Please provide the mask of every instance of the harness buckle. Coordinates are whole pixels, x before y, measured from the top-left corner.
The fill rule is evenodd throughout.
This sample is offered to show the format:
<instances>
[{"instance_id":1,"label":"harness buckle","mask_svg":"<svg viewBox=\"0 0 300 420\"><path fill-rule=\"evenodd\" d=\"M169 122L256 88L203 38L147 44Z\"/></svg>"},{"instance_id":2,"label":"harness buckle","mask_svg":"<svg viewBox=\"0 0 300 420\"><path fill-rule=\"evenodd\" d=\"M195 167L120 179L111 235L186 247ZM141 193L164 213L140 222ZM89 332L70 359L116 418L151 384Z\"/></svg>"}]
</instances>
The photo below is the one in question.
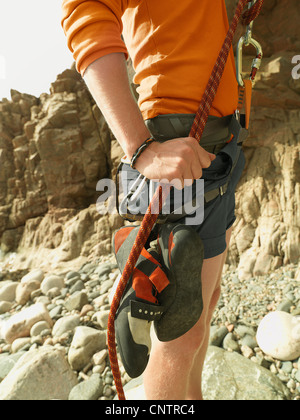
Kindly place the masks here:
<instances>
[{"instance_id":1,"label":"harness buckle","mask_svg":"<svg viewBox=\"0 0 300 420\"><path fill-rule=\"evenodd\" d=\"M226 184L225 184L221 186L220 185L219 190L220 196L222 196L226 193L227 187L226 189Z\"/></svg>"}]
</instances>

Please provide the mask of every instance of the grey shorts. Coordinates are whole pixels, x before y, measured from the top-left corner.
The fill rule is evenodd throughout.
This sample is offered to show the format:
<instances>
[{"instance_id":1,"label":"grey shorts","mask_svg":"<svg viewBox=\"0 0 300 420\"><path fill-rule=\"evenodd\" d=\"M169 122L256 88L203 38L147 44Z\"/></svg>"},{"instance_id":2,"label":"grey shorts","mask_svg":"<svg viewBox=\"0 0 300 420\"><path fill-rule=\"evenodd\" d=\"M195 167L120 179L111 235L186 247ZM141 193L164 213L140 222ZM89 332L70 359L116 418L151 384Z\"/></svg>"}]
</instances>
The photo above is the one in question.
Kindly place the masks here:
<instances>
[{"instance_id":1,"label":"grey shorts","mask_svg":"<svg viewBox=\"0 0 300 420\"><path fill-rule=\"evenodd\" d=\"M216 198L204 205L204 219L203 224L191 226L199 233L204 245L204 259L211 258L224 252L226 248L226 232L233 224L236 218L235 213L235 190L244 168L245 164L244 152L240 149L235 167L229 179L227 190L223 195L219 194ZM223 159L225 150L218 153L216 158L208 169L203 170L204 188L206 189L208 185L212 186L211 181L217 186L223 185L224 180L222 174L226 173L226 170L230 164L230 159ZM232 139L231 150L238 154L236 140ZM217 179L212 181L215 176Z\"/></svg>"},{"instance_id":2,"label":"grey shorts","mask_svg":"<svg viewBox=\"0 0 300 420\"><path fill-rule=\"evenodd\" d=\"M233 224L235 220L235 190L244 168L245 162L244 154L241 147L240 137L237 133L230 142L226 143L231 134L223 128L220 128L215 135L204 136L200 142L201 146L210 151L216 153L216 158L208 169L203 169L202 178L204 182L204 194L208 196L210 192L214 192L219 189L220 194L211 194L215 198L210 198L208 202L204 202L204 214L203 221L199 224L192 224L188 222L198 233L203 242L205 259L211 258L224 252L226 248L226 232ZM151 120L147 120L146 123L153 136L158 137L159 141L166 141L172 138L188 136L193 120L193 114L184 115L179 114L180 118L174 118L174 114L170 115L172 123L168 129L164 128L166 120L171 120L166 115ZM120 172L126 173L126 178L121 176L123 181L133 180L137 178L139 173L125 164ZM191 214L177 219L174 223L186 224L188 218L194 218L194 214ZM220 138L223 138L224 142L220 151ZM149 201L145 198L145 210L147 209ZM217 146L210 146L214 143L214 139L216 139ZM218 119L213 116L213 120L218 124ZM143 193L140 198L143 200ZM160 125L163 120L163 126Z\"/></svg>"}]
</instances>

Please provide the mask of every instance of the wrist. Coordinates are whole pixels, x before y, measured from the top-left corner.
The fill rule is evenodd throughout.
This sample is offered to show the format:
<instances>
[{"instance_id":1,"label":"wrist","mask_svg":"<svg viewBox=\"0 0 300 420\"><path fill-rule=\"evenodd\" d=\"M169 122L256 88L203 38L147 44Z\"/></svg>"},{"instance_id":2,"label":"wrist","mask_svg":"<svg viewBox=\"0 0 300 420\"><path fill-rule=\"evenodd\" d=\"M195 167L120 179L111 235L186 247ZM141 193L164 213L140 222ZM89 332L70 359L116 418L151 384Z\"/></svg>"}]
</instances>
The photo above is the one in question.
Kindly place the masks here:
<instances>
[{"instance_id":1,"label":"wrist","mask_svg":"<svg viewBox=\"0 0 300 420\"><path fill-rule=\"evenodd\" d=\"M147 149L150 145L151 144L156 141L153 137L148 137L136 150L133 154L131 158L130 166L134 169L136 168L136 163L141 154Z\"/></svg>"}]
</instances>

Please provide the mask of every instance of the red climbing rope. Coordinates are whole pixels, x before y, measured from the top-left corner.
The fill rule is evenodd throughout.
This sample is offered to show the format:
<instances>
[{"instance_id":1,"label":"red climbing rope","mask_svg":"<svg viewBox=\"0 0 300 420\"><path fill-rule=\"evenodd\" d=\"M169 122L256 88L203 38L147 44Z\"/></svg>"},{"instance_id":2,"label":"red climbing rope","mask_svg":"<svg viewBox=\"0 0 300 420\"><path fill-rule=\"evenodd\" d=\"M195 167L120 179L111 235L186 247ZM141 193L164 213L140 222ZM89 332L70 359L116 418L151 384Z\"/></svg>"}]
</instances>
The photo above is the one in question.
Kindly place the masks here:
<instances>
[{"instance_id":1,"label":"red climbing rope","mask_svg":"<svg viewBox=\"0 0 300 420\"><path fill-rule=\"evenodd\" d=\"M115 334L114 321L117 310L124 291L138 259L147 240L161 210L164 202L168 194L167 188L162 188L161 186L157 188L141 224L131 251L125 266L112 302L108 322L108 345L110 361L112 371L119 399L124 401L125 397L122 385L117 356L115 341Z\"/></svg>"},{"instance_id":2,"label":"red climbing rope","mask_svg":"<svg viewBox=\"0 0 300 420\"><path fill-rule=\"evenodd\" d=\"M218 57L211 74L206 88L197 112L190 132L190 136L195 138L200 142L203 131L206 124L210 109L218 88L225 66L233 39L239 20L242 18L243 24L247 25L259 15L264 0L257 0L251 8L242 13L246 5L252 1L250 0L240 0L223 44Z\"/></svg>"},{"instance_id":3,"label":"red climbing rope","mask_svg":"<svg viewBox=\"0 0 300 420\"><path fill-rule=\"evenodd\" d=\"M122 384L121 379L116 350L114 321L117 310L124 291L137 261L155 223L168 193L166 188L159 186L156 191L141 224L139 231L122 274L111 305L108 322L108 346L110 362L119 400L125 400L125 396ZM237 8L226 37L210 77L190 132L190 136L195 138L200 141L209 113L213 101L221 79L232 43L233 37L239 20L242 19L243 24L247 25L258 16L263 4L263 0L257 0L255 3L250 0L239 0ZM249 9L242 14L245 7L249 3L254 3Z\"/></svg>"}]
</instances>

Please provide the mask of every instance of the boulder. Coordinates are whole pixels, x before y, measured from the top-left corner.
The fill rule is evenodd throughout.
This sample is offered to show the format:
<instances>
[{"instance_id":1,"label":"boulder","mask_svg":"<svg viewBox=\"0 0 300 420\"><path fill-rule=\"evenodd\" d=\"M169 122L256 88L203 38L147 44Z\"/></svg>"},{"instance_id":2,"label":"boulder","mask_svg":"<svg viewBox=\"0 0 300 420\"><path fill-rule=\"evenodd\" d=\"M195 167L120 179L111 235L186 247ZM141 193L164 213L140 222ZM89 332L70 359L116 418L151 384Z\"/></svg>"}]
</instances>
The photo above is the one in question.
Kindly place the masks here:
<instances>
[{"instance_id":1,"label":"boulder","mask_svg":"<svg viewBox=\"0 0 300 420\"><path fill-rule=\"evenodd\" d=\"M300 318L283 311L274 311L266 315L259 324L257 332L257 341L259 346L264 353L276 359L284 361L291 361L300 357Z\"/></svg>"},{"instance_id":2,"label":"boulder","mask_svg":"<svg viewBox=\"0 0 300 420\"><path fill-rule=\"evenodd\" d=\"M50 275L45 277L41 284L41 289L42 293L46 295L49 290L53 288L57 288L62 289L65 285L64 280L61 276L55 275Z\"/></svg>"},{"instance_id":3,"label":"boulder","mask_svg":"<svg viewBox=\"0 0 300 420\"><path fill-rule=\"evenodd\" d=\"M56 399L63 400L67 400L71 390L77 383L77 378L75 373L73 372L61 350L48 346L44 346L36 350L31 350L21 357L7 375L0 385L0 400L51 400Z\"/></svg>"},{"instance_id":4,"label":"boulder","mask_svg":"<svg viewBox=\"0 0 300 420\"><path fill-rule=\"evenodd\" d=\"M268 370L235 352L228 352L220 348L211 346L208 351L203 372L203 396L205 400L286 400L290 398L289 391L277 377Z\"/></svg>"},{"instance_id":5,"label":"boulder","mask_svg":"<svg viewBox=\"0 0 300 420\"><path fill-rule=\"evenodd\" d=\"M290 400L290 392L280 380L272 373L258 364L251 361L235 352L229 352L214 346L209 346L204 366L202 378L202 388L204 400L233 400L238 401L253 400ZM144 400L145 398L142 376L127 383L124 388L125 394L127 400Z\"/></svg>"},{"instance_id":6,"label":"boulder","mask_svg":"<svg viewBox=\"0 0 300 420\"><path fill-rule=\"evenodd\" d=\"M32 282L36 282L41 283L44 277L44 272L40 269L36 269L32 270L20 279L22 284L27 284Z\"/></svg>"},{"instance_id":7,"label":"boulder","mask_svg":"<svg viewBox=\"0 0 300 420\"><path fill-rule=\"evenodd\" d=\"M15 299L17 303L21 305L25 305L31 297L31 293L36 290L40 288L40 283L37 281L31 281L27 283L22 283L18 284L18 286L16 290L16 297Z\"/></svg>"},{"instance_id":8,"label":"boulder","mask_svg":"<svg viewBox=\"0 0 300 420\"><path fill-rule=\"evenodd\" d=\"M69 395L69 400L98 400L102 396L103 388L104 388L102 379L100 375L93 373L91 377L75 386L71 391Z\"/></svg>"},{"instance_id":9,"label":"boulder","mask_svg":"<svg viewBox=\"0 0 300 420\"><path fill-rule=\"evenodd\" d=\"M92 328L83 326L80 326L75 329L75 332L68 355L68 360L70 364L73 369L78 371L84 368L88 363L91 359L94 354L106 348L106 333Z\"/></svg>"},{"instance_id":10,"label":"boulder","mask_svg":"<svg viewBox=\"0 0 300 420\"><path fill-rule=\"evenodd\" d=\"M12 343L16 338L25 337L29 337L31 328L34 324L40 321L45 321L51 326L54 324L44 304L40 303L37 303L15 314L2 325L1 331L3 336L7 343Z\"/></svg>"}]
</instances>

